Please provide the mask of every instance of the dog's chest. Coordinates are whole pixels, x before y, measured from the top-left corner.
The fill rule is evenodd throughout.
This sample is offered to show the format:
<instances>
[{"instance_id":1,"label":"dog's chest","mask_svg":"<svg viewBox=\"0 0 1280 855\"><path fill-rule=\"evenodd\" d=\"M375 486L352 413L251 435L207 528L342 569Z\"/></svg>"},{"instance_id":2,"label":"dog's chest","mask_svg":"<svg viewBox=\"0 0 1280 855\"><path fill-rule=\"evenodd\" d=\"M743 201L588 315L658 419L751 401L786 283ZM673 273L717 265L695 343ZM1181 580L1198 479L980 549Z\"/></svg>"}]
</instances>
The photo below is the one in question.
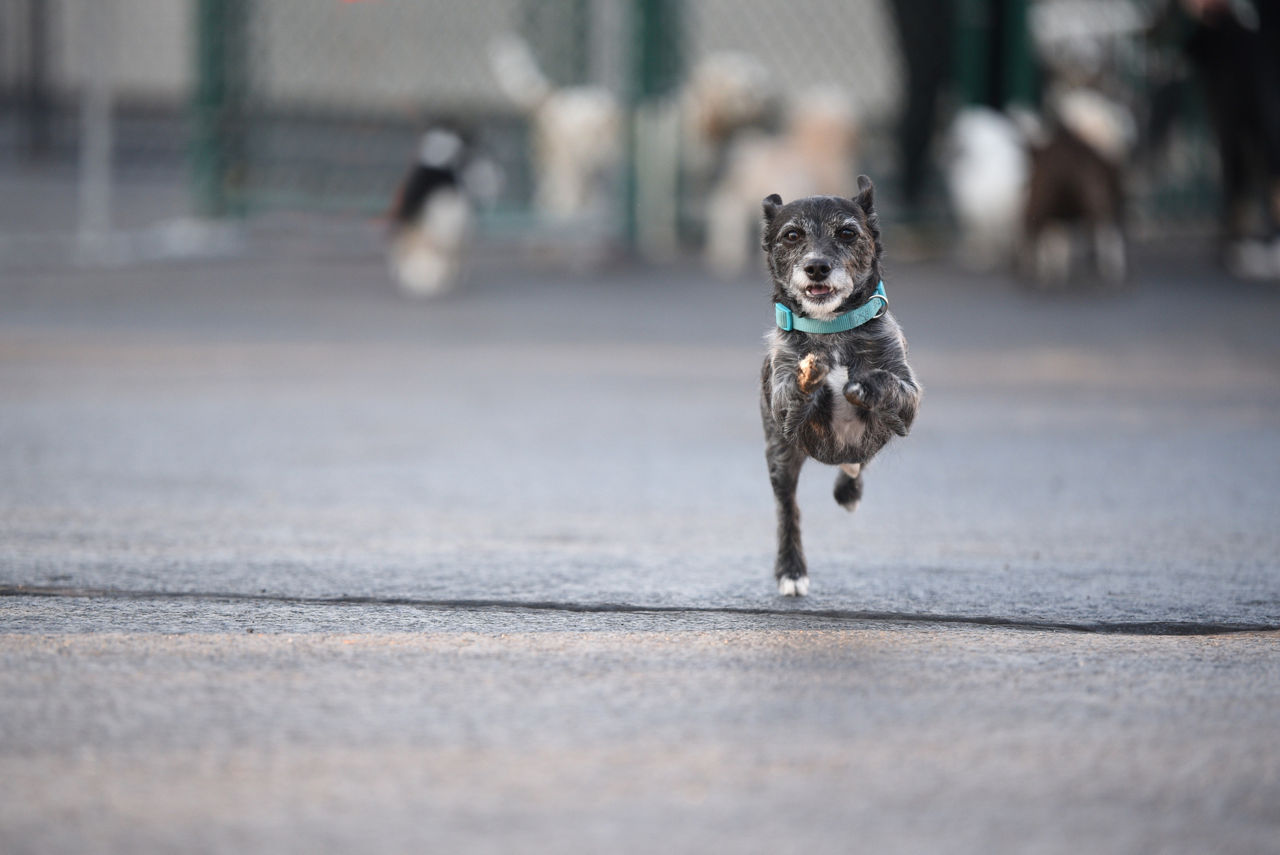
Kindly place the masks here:
<instances>
[{"instance_id":1,"label":"dog's chest","mask_svg":"<svg viewBox=\"0 0 1280 855\"><path fill-rule=\"evenodd\" d=\"M844 396L844 388L849 380L849 367L840 361L840 354L835 354L825 381L832 394L831 428L833 439L841 445L848 446L857 445L860 441L866 426L864 421L856 409Z\"/></svg>"}]
</instances>

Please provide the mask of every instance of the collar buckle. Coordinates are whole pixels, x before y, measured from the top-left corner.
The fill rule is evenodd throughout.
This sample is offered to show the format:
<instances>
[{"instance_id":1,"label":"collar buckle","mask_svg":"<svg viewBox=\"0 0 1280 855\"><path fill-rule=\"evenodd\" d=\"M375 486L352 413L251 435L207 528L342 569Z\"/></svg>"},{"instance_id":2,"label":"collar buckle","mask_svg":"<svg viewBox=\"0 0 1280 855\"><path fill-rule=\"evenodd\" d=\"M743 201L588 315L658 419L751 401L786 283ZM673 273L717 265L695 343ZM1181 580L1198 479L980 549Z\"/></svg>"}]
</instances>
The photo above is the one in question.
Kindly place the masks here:
<instances>
[{"instance_id":1,"label":"collar buckle","mask_svg":"<svg viewBox=\"0 0 1280 855\"><path fill-rule=\"evenodd\" d=\"M784 331L792 331L794 328L794 315L791 309L780 303L775 303L775 319L777 327Z\"/></svg>"}]
</instances>

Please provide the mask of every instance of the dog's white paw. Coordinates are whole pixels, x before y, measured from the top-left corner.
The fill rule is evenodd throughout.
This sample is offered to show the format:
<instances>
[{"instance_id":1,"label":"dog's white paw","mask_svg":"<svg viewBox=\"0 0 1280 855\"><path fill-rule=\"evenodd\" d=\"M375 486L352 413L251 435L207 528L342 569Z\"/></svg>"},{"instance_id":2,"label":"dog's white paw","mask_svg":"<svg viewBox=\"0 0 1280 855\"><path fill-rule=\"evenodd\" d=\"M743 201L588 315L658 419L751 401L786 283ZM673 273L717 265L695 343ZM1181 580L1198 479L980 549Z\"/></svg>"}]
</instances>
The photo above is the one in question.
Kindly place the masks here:
<instances>
[{"instance_id":1,"label":"dog's white paw","mask_svg":"<svg viewBox=\"0 0 1280 855\"><path fill-rule=\"evenodd\" d=\"M809 576L804 576L799 578L782 577L778 578L778 590L780 595L785 596L807 596L809 589Z\"/></svg>"}]
</instances>

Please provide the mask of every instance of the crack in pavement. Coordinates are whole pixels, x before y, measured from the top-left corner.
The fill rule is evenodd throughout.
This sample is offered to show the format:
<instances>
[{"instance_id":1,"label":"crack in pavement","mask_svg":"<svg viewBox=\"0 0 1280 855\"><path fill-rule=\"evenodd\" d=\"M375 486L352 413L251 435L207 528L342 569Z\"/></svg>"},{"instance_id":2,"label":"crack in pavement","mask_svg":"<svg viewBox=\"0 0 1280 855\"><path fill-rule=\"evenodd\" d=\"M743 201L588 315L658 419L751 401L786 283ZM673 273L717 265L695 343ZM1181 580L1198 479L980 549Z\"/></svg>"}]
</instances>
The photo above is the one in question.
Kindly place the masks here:
<instances>
[{"instance_id":1,"label":"crack in pavement","mask_svg":"<svg viewBox=\"0 0 1280 855\"><path fill-rule=\"evenodd\" d=\"M632 614L715 614L812 618L854 622L962 625L1045 631L1059 631L1100 634L1150 636L1201 636L1280 631L1280 623L1237 623L1214 621L1059 621L948 614L742 606L694 606L511 600L494 598L426 598L395 596L343 595L334 597L204 591L162 591L89 587L0 584L0 597L30 597L141 600L197 600L236 602L263 602L310 606L391 606L447 610L522 610L579 613Z\"/></svg>"}]
</instances>

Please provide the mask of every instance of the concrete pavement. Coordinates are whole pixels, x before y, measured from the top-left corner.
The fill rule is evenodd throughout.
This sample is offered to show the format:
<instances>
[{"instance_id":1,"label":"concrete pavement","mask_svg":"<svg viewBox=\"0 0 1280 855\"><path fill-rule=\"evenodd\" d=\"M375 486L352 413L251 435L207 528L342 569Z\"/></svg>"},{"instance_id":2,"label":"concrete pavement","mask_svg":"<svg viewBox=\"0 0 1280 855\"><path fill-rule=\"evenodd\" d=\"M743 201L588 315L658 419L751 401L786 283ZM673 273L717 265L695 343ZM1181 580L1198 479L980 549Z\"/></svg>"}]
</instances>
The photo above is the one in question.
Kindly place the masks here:
<instances>
[{"instance_id":1,"label":"concrete pavement","mask_svg":"<svg viewBox=\"0 0 1280 855\"><path fill-rule=\"evenodd\" d=\"M828 496L834 472L811 463L800 484L814 595L797 603L776 598L769 576L773 521L755 409L755 382L769 308L763 282L714 283L686 267L570 276L503 257L481 258L470 289L437 303L406 303L387 286L374 254L305 239L274 242L239 261L98 271L33 270L3 277L0 293L0 828L5 851L618 850L1280 852L1277 646L1280 601L1280 290L1224 280L1188 249L1148 254L1136 290L1031 296L1003 279L895 264L886 283L927 395L916 430L869 467L864 505L852 518Z\"/></svg>"},{"instance_id":2,"label":"concrete pavement","mask_svg":"<svg viewBox=\"0 0 1280 855\"><path fill-rule=\"evenodd\" d=\"M1274 633L1224 637L1133 637L954 627L822 623L775 618L736 621L646 618L547 622L516 614L430 614L393 608L337 615L316 608L296 617L298 630L284 633L207 632L197 623L176 634L133 632L7 635L0 639L6 736L0 817L8 852L267 851L530 851L1261 852L1276 852L1280 779L1274 735L1280 681Z\"/></svg>"}]
</instances>

